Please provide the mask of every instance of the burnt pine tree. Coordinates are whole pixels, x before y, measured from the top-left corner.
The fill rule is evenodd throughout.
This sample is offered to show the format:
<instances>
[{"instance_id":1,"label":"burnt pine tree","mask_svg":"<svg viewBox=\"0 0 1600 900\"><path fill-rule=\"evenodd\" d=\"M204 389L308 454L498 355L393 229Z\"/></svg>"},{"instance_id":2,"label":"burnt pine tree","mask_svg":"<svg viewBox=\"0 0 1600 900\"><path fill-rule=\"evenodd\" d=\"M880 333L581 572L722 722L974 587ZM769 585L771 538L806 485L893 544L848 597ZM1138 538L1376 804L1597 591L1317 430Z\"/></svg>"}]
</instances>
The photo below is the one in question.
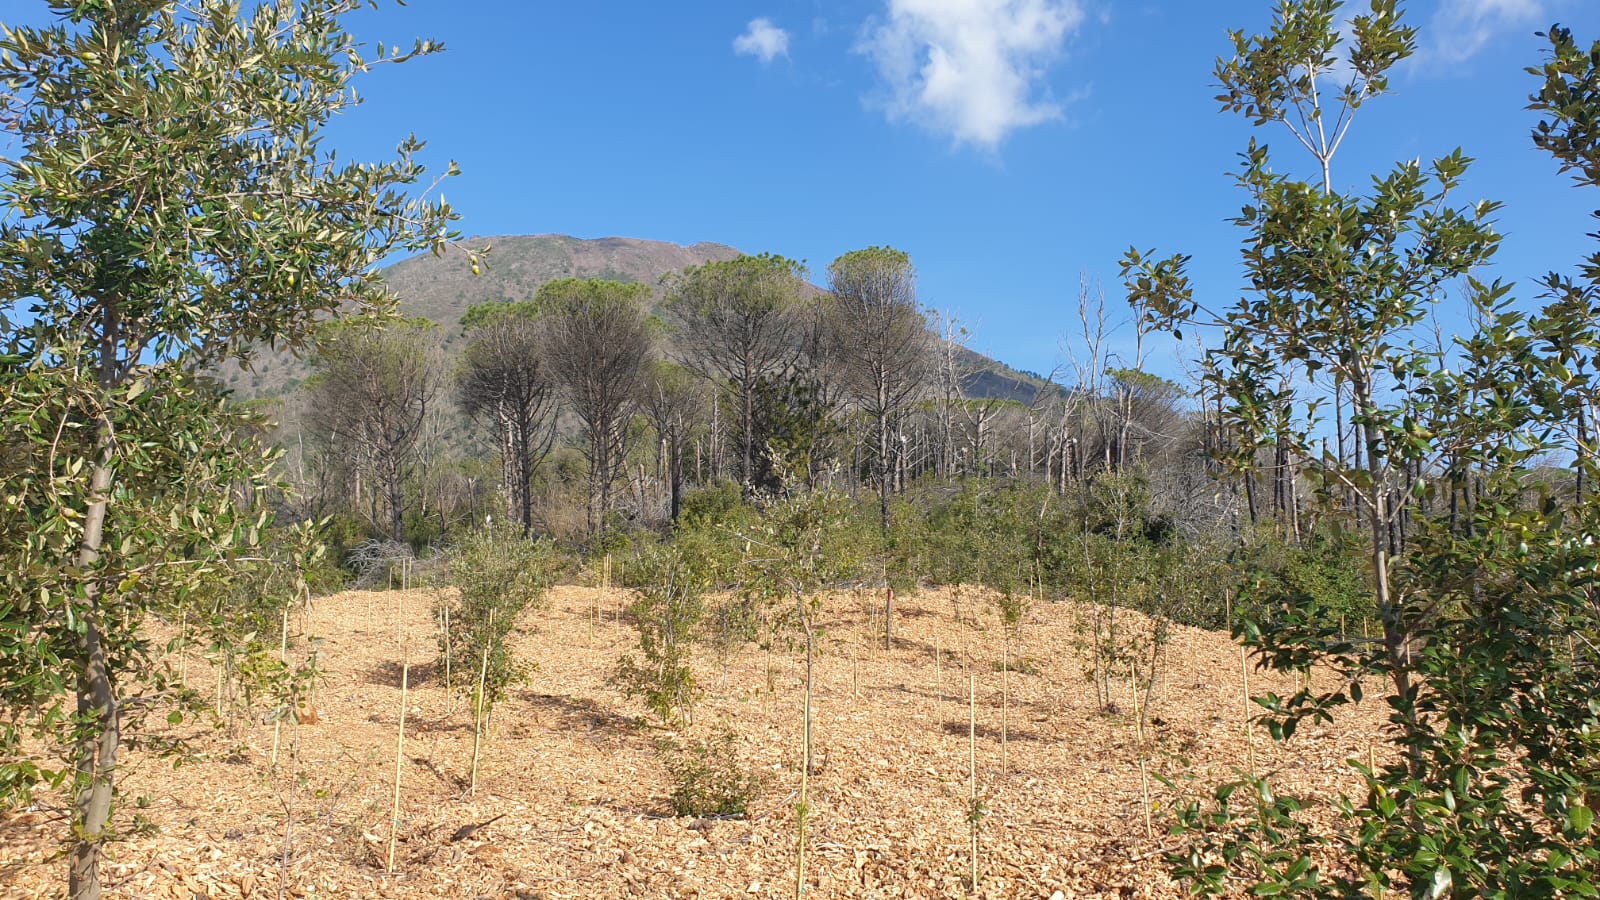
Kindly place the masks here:
<instances>
[{"instance_id":1,"label":"burnt pine tree","mask_svg":"<svg viewBox=\"0 0 1600 900\"><path fill-rule=\"evenodd\" d=\"M684 363L725 390L736 417L735 431L740 441L740 479L749 487L763 449L755 440L756 395L758 381L784 375L800 361L806 270L804 264L768 253L690 267L665 278L664 310L676 328L675 340L684 350Z\"/></svg>"},{"instance_id":2,"label":"burnt pine tree","mask_svg":"<svg viewBox=\"0 0 1600 900\"><path fill-rule=\"evenodd\" d=\"M518 519L525 537L533 526L531 487L533 476L553 445L556 431L556 389L542 352L541 326L535 304L498 302L471 306L461 320L468 341L456 373L456 397L461 409L489 429L501 459L503 486L508 512Z\"/></svg>"},{"instance_id":3,"label":"burnt pine tree","mask_svg":"<svg viewBox=\"0 0 1600 900\"><path fill-rule=\"evenodd\" d=\"M628 422L645 396L655 336L645 307L651 290L645 285L595 279L561 279L542 286L535 299L545 321L543 354L552 376L569 408L582 425L584 455L589 465L587 523L589 535L600 535L611 507L611 493L628 451Z\"/></svg>"},{"instance_id":4,"label":"burnt pine tree","mask_svg":"<svg viewBox=\"0 0 1600 900\"><path fill-rule=\"evenodd\" d=\"M917 301L914 269L907 253L888 247L874 247L843 254L828 266L831 295L824 305L823 328L844 393L870 422L869 454L872 480L879 495L881 526L886 532L890 526L890 497L895 463L902 446L897 425L926 388L930 363L931 335Z\"/></svg>"},{"instance_id":5,"label":"burnt pine tree","mask_svg":"<svg viewBox=\"0 0 1600 900\"><path fill-rule=\"evenodd\" d=\"M433 323L424 319L402 319L387 322L353 321L334 323L321 328L307 390L306 427L326 446L355 457L358 470L370 473L372 484L373 527L386 529L392 541L405 541L405 485L415 467L415 451L439 389L440 356Z\"/></svg>"}]
</instances>

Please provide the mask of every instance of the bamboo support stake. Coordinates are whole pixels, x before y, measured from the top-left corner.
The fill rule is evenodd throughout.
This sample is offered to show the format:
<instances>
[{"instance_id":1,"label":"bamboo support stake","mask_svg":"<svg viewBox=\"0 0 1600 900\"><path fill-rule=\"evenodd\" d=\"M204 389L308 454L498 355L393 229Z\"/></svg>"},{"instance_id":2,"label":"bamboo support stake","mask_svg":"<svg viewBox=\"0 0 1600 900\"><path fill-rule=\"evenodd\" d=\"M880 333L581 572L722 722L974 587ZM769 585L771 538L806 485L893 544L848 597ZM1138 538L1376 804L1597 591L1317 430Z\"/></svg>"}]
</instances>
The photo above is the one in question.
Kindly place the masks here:
<instances>
[{"instance_id":1,"label":"bamboo support stake","mask_svg":"<svg viewBox=\"0 0 1600 900\"><path fill-rule=\"evenodd\" d=\"M1169 651L1163 650L1161 657L1161 669L1163 681L1163 691L1162 702L1165 708L1170 706L1171 660L1171 656Z\"/></svg>"},{"instance_id":2,"label":"bamboo support stake","mask_svg":"<svg viewBox=\"0 0 1600 900\"><path fill-rule=\"evenodd\" d=\"M395 614L396 642L397 648L404 645L404 626L403 622L406 609L404 588L402 586L402 592L395 594ZM406 578L403 560L402 565L402 585L404 585Z\"/></svg>"},{"instance_id":3,"label":"bamboo support stake","mask_svg":"<svg viewBox=\"0 0 1600 900\"><path fill-rule=\"evenodd\" d=\"M477 688L476 699L473 751L468 796L475 795L475 790L479 764L483 725L484 696L489 652L486 644L482 653L482 660Z\"/></svg>"},{"instance_id":4,"label":"bamboo support stake","mask_svg":"<svg viewBox=\"0 0 1600 900\"><path fill-rule=\"evenodd\" d=\"M1145 741L1144 720L1144 713L1141 703L1139 679L1139 669L1136 661L1132 666L1132 703L1136 729L1136 737L1142 748Z\"/></svg>"},{"instance_id":5,"label":"bamboo support stake","mask_svg":"<svg viewBox=\"0 0 1600 900\"><path fill-rule=\"evenodd\" d=\"M450 712L453 712L454 702L452 672L452 648L453 642L450 631L450 613L449 606L445 605L442 609L443 625L443 638L445 662L445 682Z\"/></svg>"},{"instance_id":6,"label":"bamboo support stake","mask_svg":"<svg viewBox=\"0 0 1600 900\"><path fill-rule=\"evenodd\" d=\"M960 646L960 656L963 669L967 666L970 657L966 621L958 601L956 616Z\"/></svg>"},{"instance_id":7,"label":"bamboo support stake","mask_svg":"<svg viewBox=\"0 0 1600 900\"><path fill-rule=\"evenodd\" d=\"M804 881L805 844L807 821L809 814L808 802L811 737L811 682L808 676L804 693L805 706L802 717L803 722L801 780L797 810L797 843L795 896L796 900L802 900L805 888Z\"/></svg>"},{"instance_id":8,"label":"bamboo support stake","mask_svg":"<svg viewBox=\"0 0 1600 900\"><path fill-rule=\"evenodd\" d=\"M1253 739L1253 730L1251 726L1251 706L1249 682L1249 669L1246 649L1241 645L1240 651L1242 683L1243 689L1243 707L1245 715L1243 729L1246 743L1248 764L1251 775L1255 775L1256 767Z\"/></svg>"},{"instance_id":9,"label":"bamboo support stake","mask_svg":"<svg viewBox=\"0 0 1600 900\"><path fill-rule=\"evenodd\" d=\"M392 874L394 870L394 866L403 773L403 751L405 724L408 701L409 658L403 658L402 689L396 755L394 789L391 811L391 825L386 864L386 872Z\"/></svg>"},{"instance_id":10,"label":"bamboo support stake","mask_svg":"<svg viewBox=\"0 0 1600 900\"><path fill-rule=\"evenodd\" d=\"M852 643L852 671L851 676L852 698L852 703L857 703L859 700L859 659L860 655L859 651L860 647L859 642Z\"/></svg>"},{"instance_id":11,"label":"bamboo support stake","mask_svg":"<svg viewBox=\"0 0 1600 900\"><path fill-rule=\"evenodd\" d=\"M1141 756L1139 763L1144 816L1144 822L1148 839L1153 840L1154 836L1147 768L1145 759Z\"/></svg>"},{"instance_id":12,"label":"bamboo support stake","mask_svg":"<svg viewBox=\"0 0 1600 900\"><path fill-rule=\"evenodd\" d=\"M187 639L187 629L186 625L187 611L186 606L180 614L179 655L179 668L180 684L187 689L187 655L186 651Z\"/></svg>"},{"instance_id":13,"label":"bamboo support stake","mask_svg":"<svg viewBox=\"0 0 1600 900\"><path fill-rule=\"evenodd\" d=\"M1002 674L1002 707L1001 750L1002 776L1009 776L1008 751L1009 686L1009 651L1010 639L1009 632L1004 636L1003 645Z\"/></svg>"},{"instance_id":14,"label":"bamboo support stake","mask_svg":"<svg viewBox=\"0 0 1600 900\"><path fill-rule=\"evenodd\" d=\"M978 798L976 784L976 673L969 673L969 813L971 832L970 876L972 890L976 892L979 881L979 819Z\"/></svg>"},{"instance_id":15,"label":"bamboo support stake","mask_svg":"<svg viewBox=\"0 0 1600 900\"><path fill-rule=\"evenodd\" d=\"M274 722L274 732L272 748L270 756L270 766L275 769L280 747L282 723L285 711L280 708ZM289 607L286 603L283 612L280 648L280 662L287 668L287 639L289 616Z\"/></svg>"}]
</instances>

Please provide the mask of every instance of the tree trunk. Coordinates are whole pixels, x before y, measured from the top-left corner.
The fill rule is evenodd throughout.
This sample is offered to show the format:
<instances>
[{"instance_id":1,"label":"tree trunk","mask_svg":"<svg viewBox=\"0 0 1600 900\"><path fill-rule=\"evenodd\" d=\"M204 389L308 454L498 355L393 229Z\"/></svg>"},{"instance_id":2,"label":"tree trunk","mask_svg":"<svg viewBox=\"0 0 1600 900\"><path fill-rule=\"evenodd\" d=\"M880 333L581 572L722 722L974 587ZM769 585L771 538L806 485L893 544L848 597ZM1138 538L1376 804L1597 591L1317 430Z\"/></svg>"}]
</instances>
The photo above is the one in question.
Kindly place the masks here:
<instances>
[{"instance_id":1,"label":"tree trunk","mask_svg":"<svg viewBox=\"0 0 1600 900\"><path fill-rule=\"evenodd\" d=\"M596 429L595 438L592 445L588 518L588 530L591 536L599 534L602 529L604 511L609 503L609 456L607 444L608 436L600 429Z\"/></svg>"},{"instance_id":2,"label":"tree trunk","mask_svg":"<svg viewBox=\"0 0 1600 900\"><path fill-rule=\"evenodd\" d=\"M754 475L753 462L753 453L754 385L753 380L747 378L742 385L743 416L742 427L743 460L741 474L741 479L748 492L753 486Z\"/></svg>"},{"instance_id":3,"label":"tree trunk","mask_svg":"<svg viewBox=\"0 0 1600 900\"><path fill-rule=\"evenodd\" d=\"M886 535L890 528L890 511L889 502L890 490L889 443L889 426L887 414L879 416L879 439L878 458L876 468L877 472L881 525L882 530Z\"/></svg>"},{"instance_id":4,"label":"tree trunk","mask_svg":"<svg viewBox=\"0 0 1600 900\"><path fill-rule=\"evenodd\" d=\"M681 434L675 433L669 441L667 451L668 461L669 509L670 521L676 523L680 515L681 510L682 456L682 441Z\"/></svg>"},{"instance_id":5,"label":"tree trunk","mask_svg":"<svg viewBox=\"0 0 1600 900\"><path fill-rule=\"evenodd\" d=\"M99 867L113 799L115 769L120 740L120 716L100 625L99 608L100 584L91 578L84 587L88 608L79 644L81 669L77 691L77 712L80 719L77 752L77 781L73 828L75 839L69 858L69 896L74 900L97 900L101 895ZM103 531L112 483L112 442L110 422L101 421L100 456L92 472L89 503L76 564L87 569L98 560L104 537Z\"/></svg>"},{"instance_id":6,"label":"tree trunk","mask_svg":"<svg viewBox=\"0 0 1600 900\"><path fill-rule=\"evenodd\" d=\"M1408 728L1416 728L1415 711L1410 709L1411 688L1408 632L1391 595L1388 573L1388 557L1391 540L1388 505L1387 465L1379 450L1376 432L1370 425L1363 425L1366 467L1369 478L1367 504L1371 546L1370 555L1374 581L1375 605L1382 624L1384 648L1390 667L1391 680L1397 695L1405 703L1399 711ZM1366 379L1352 379L1351 389L1354 408L1369 422L1376 420L1370 386ZM1417 761L1412 759L1410 766L1414 774L1420 774Z\"/></svg>"},{"instance_id":7,"label":"tree trunk","mask_svg":"<svg viewBox=\"0 0 1600 900\"><path fill-rule=\"evenodd\" d=\"M392 458L386 462L386 487L390 511L392 536L395 542L405 542L405 533L403 519L403 504L399 460Z\"/></svg>"},{"instance_id":8,"label":"tree trunk","mask_svg":"<svg viewBox=\"0 0 1600 900\"><path fill-rule=\"evenodd\" d=\"M77 710L85 728L78 745L78 786L73 827L77 838L70 855L69 893L72 900L97 900L101 896L99 870L104 837L108 828L113 796L115 771L120 740L120 717L97 615L86 618L84 634L79 643L85 663L77 691Z\"/></svg>"}]
</instances>

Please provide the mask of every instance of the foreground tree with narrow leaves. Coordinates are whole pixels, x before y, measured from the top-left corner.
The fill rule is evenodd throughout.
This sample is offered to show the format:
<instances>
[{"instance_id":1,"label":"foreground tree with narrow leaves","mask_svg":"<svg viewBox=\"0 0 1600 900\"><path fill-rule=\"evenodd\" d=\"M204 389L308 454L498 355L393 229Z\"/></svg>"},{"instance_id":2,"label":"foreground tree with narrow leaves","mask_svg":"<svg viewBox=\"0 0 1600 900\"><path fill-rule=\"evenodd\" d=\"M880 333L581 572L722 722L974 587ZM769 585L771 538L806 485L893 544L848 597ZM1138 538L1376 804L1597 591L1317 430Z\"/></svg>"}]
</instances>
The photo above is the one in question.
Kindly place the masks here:
<instances>
[{"instance_id":1,"label":"foreground tree with narrow leaves","mask_svg":"<svg viewBox=\"0 0 1600 900\"><path fill-rule=\"evenodd\" d=\"M163 707L165 682L138 627L146 612L177 603L201 580L227 578L227 562L253 541L263 521L232 503L230 487L264 480L268 460L243 433L241 415L192 373L260 346L299 347L320 315L343 309L386 310L392 305L373 274L375 265L398 249L443 248L453 216L447 206L414 200L420 142L407 138L392 163L337 162L317 141L324 122L356 101L352 81L379 61L402 61L438 49L423 41L405 53L366 49L341 24L356 0L240 5L217 0L105 2L50 0L54 24L0 31L0 126L15 136L16 158L0 160L0 308L6 343L0 373L0 424L7 462L0 497L0 667L5 716L0 732L0 789L9 803L42 783L65 787L75 797L68 830L70 896L100 897L99 865L112 825L114 778L120 754L144 713ZM16 752L30 734L61 757L34 758Z\"/></svg>"}]
</instances>

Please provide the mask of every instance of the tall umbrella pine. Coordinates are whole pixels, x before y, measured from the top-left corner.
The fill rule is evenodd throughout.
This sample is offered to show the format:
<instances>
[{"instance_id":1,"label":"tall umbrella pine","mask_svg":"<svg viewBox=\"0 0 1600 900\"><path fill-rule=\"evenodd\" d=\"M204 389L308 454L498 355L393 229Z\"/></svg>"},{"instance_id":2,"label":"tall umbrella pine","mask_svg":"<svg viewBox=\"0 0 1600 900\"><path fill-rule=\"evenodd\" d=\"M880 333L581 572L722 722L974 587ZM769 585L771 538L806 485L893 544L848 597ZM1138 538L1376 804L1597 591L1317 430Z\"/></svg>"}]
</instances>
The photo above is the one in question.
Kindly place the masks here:
<instances>
[{"instance_id":1,"label":"tall umbrella pine","mask_svg":"<svg viewBox=\"0 0 1600 900\"><path fill-rule=\"evenodd\" d=\"M130 719L121 689L152 671L136 629L143 612L201 578L225 577L224 563L257 533L230 503L228 485L263 477L268 461L238 437L238 415L188 374L218 361L247 357L252 346L300 347L318 315L352 307L380 313L392 306L373 272L393 251L444 248L455 216L444 203L416 199L422 142L407 137L390 163L345 163L319 143L322 125L356 102L355 78L381 63L402 62L440 49L426 40L401 52L362 45L342 24L356 0L254 5L247 12L222 0L117 3L51 0L52 24L0 31L0 122L15 137L16 157L0 160L0 314L8 326L1 385L6 456L18 455L25 467L7 466L3 537L6 633L31 636L0 645L5 668L33 672L59 665L59 679L0 679L15 708L33 711L0 736L9 745L28 731L52 741L75 762L69 771L41 773L7 752L0 787L13 796L44 779L73 786L68 888L74 898L97 898L102 845L110 835L114 772Z\"/></svg>"}]
</instances>

